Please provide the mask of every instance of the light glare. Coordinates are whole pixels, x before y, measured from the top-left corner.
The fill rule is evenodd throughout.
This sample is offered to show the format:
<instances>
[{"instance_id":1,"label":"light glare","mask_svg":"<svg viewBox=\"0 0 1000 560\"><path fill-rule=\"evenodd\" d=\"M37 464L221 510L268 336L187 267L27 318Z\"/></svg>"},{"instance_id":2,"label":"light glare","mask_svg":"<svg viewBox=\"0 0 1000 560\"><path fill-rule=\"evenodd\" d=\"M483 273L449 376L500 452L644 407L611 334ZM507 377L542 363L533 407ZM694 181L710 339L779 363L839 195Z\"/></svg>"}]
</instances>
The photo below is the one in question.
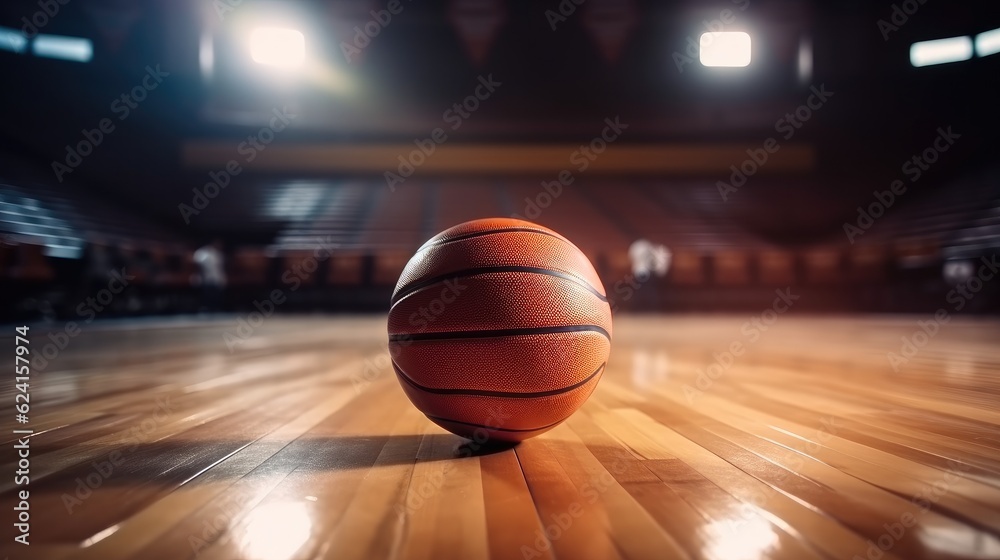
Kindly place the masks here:
<instances>
[{"instance_id":1,"label":"light glare","mask_svg":"<svg viewBox=\"0 0 1000 560\"><path fill-rule=\"evenodd\" d=\"M297 551L308 541L312 531L312 521L307 504L299 502L278 502L259 506L250 513L243 533L242 546L245 557L263 560L287 560L295 556ZM239 527L235 527L231 524L229 529L239 532Z\"/></svg>"},{"instance_id":2,"label":"light glare","mask_svg":"<svg viewBox=\"0 0 1000 560\"><path fill-rule=\"evenodd\" d=\"M250 39L251 58L256 62L260 64L282 68L299 68L305 61L305 41L304 36L300 31L293 29L265 27L256 28L251 34Z\"/></svg>"},{"instance_id":3,"label":"light glare","mask_svg":"<svg viewBox=\"0 0 1000 560\"><path fill-rule=\"evenodd\" d=\"M971 38L967 36L920 42L912 44L910 50L910 61L912 66L918 67L962 61L970 59L973 54L973 46Z\"/></svg>"},{"instance_id":4,"label":"light glare","mask_svg":"<svg viewBox=\"0 0 1000 560\"><path fill-rule=\"evenodd\" d=\"M768 521L758 515L750 518L744 517L736 517L728 519L720 519L709 524L703 529L710 543L703 552L705 557L716 558L722 560L753 560L769 556L775 551L779 544L778 536Z\"/></svg>"},{"instance_id":5,"label":"light glare","mask_svg":"<svg viewBox=\"0 0 1000 560\"><path fill-rule=\"evenodd\" d=\"M743 67L748 66L751 60L751 38L746 32L707 32L702 34L699 41L700 51L699 60L705 67Z\"/></svg>"},{"instance_id":6,"label":"light glare","mask_svg":"<svg viewBox=\"0 0 1000 560\"><path fill-rule=\"evenodd\" d=\"M26 37L20 32L14 29L0 26L0 50L4 50L20 54L25 51L28 41Z\"/></svg>"}]
</instances>

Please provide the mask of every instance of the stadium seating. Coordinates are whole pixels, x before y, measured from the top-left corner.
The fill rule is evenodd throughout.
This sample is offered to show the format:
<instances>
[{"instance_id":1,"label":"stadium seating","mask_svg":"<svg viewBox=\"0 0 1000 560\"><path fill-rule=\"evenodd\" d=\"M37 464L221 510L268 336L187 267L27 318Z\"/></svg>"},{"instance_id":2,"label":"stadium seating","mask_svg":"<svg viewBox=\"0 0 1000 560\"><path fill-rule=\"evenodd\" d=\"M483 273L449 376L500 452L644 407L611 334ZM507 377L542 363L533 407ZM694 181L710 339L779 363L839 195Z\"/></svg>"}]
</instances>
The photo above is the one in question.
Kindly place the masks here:
<instances>
[{"instance_id":1,"label":"stadium seating","mask_svg":"<svg viewBox=\"0 0 1000 560\"><path fill-rule=\"evenodd\" d=\"M309 304L321 307L357 297L374 307L385 306L385 295L416 248L435 233L466 220L491 216L521 216L564 233L591 258L609 290L632 273L627 248L638 238L667 246L673 254L671 270L661 288L680 294L710 286L732 291L736 300L753 290L789 286L843 291L848 298L852 286L882 286L889 291L893 282L906 281L907 270L940 268L942 259L969 256L1000 246L1000 190L989 173L955 183L955 191L913 196L892 208L855 243L834 240L794 247L778 246L742 229L709 182L682 182L581 180L560 190L545 189L540 179L410 181L390 191L382 182L350 179L296 187L309 203L274 196L262 215L275 230L270 243L228 247L229 307L239 308L272 286L287 286L285 271L310 267L299 283L310 292ZM80 257L87 242L108 245L131 272L144 297L170 292L168 310L187 311L197 308L196 268L192 255L197 243L147 218L112 203L104 204L64 187L52 185L13 185L8 180L0 184L0 278L6 285L31 286L31 292L55 299L63 284L57 272L73 269L62 264ZM310 264L318 248L328 248L333 256Z\"/></svg>"}]
</instances>

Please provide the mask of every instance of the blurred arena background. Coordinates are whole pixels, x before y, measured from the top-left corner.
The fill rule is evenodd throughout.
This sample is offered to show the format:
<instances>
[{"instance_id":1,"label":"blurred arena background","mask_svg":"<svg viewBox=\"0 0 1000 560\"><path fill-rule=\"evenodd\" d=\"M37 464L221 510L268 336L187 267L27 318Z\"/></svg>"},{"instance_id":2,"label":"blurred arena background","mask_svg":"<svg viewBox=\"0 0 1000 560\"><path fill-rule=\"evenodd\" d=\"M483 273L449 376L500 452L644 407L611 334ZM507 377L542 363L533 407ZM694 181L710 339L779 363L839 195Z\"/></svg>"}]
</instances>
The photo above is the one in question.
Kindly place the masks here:
<instances>
[{"instance_id":1,"label":"blurred arena background","mask_svg":"<svg viewBox=\"0 0 1000 560\"><path fill-rule=\"evenodd\" d=\"M717 311L753 309L778 286L804 295L795 311L856 312L924 312L938 308L956 284L972 277L1000 246L1000 171L996 158L997 11L984 2L800 2L765 0L699 2L454 0L446 2L18 0L0 6L0 62L8 81L2 92L4 116L0 141L0 248L4 320L91 318L248 311L281 289L280 312L385 310L399 271L421 242L448 226L482 216L521 216L561 231L582 249L598 268L617 309L639 311ZM224 271L224 286L210 294L195 251L215 241ZM960 312L997 312L997 288L987 283ZM706 66L714 31L746 34L716 41L723 68Z\"/></svg>"},{"instance_id":2,"label":"blurred arena background","mask_svg":"<svg viewBox=\"0 0 1000 560\"><path fill-rule=\"evenodd\" d=\"M996 78L1000 73L1000 13L995 2L928 0L356 0L3 0L0 10L0 316L14 369L0 393L10 416L0 493L0 556L46 559L592 559L1000 559L1000 321L1000 172ZM386 334L390 295L405 264L426 239L467 219L514 216L548 226L573 241L595 263L616 317L610 328L597 299L544 307L512 282L510 314L471 297L448 309L443 294L409 316L411 332ZM462 407L435 423L476 427L471 440L447 433L407 400L406 387ZM411 342L440 378L432 387L407 376L399 349ZM561 422L540 428L535 413L579 397L583 405ZM612 342L610 355L557 340L583 332ZM512 448L492 445L489 433L549 430ZM438 290L436 276L410 285Z\"/></svg>"}]
</instances>

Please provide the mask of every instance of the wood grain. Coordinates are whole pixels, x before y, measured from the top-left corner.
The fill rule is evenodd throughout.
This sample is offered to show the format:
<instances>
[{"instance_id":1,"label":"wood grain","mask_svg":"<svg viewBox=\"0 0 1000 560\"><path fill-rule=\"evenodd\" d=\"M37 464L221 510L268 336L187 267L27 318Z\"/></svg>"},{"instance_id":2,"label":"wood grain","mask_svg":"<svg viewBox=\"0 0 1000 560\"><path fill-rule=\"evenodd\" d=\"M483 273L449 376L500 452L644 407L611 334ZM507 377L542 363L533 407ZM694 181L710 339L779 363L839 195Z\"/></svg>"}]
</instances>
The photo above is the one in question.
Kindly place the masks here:
<instances>
[{"instance_id":1,"label":"wood grain","mask_svg":"<svg viewBox=\"0 0 1000 560\"><path fill-rule=\"evenodd\" d=\"M618 317L611 359L599 388L581 410L560 427L512 448L467 441L430 424L405 398L387 361L383 318L270 318L230 352L222 334L235 331L236 320L111 322L83 333L31 379L31 547L14 543L13 513L19 488L11 475L0 479L0 511L6 512L0 556L33 559L440 559L736 559L879 558L887 560L1000 558L1000 321L953 319L901 366L888 358L917 329L916 318L804 318L783 316L753 337L742 328L746 317ZM15 472L14 433L1 438L9 451L0 459L4 473ZM0 400L13 403L13 381L0 386ZM32 344L45 344L44 330L33 328Z\"/></svg>"}]
</instances>

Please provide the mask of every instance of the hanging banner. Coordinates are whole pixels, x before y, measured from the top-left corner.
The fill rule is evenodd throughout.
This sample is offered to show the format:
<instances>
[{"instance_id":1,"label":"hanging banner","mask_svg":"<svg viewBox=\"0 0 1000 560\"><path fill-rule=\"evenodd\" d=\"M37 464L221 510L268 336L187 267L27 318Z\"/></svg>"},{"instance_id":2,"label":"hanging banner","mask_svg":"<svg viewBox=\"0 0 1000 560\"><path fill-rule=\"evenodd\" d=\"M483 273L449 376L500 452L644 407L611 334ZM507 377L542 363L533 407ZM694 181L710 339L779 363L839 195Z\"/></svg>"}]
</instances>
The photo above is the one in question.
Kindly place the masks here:
<instances>
[{"instance_id":1,"label":"hanging banner","mask_svg":"<svg viewBox=\"0 0 1000 560\"><path fill-rule=\"evenodd\" d=\"M503 0L452 0L448 13L448 18L465 47L470 59L478 66L483 64L487 58L490 50L507 16L506 7Z\"/></svg>"},{"instance_id":2,"label":"hanging banner","mask_svg":"<svg viewBox=\"0 0 1000 560\"><path fill-rule=\"evenodd\" d=\"M607 62L612 63L618 59L638 22L638 10L633 0L589 0L584 7L582 22L584 28L595 42L603 57Z\"/></svg>"}]
</instances>

